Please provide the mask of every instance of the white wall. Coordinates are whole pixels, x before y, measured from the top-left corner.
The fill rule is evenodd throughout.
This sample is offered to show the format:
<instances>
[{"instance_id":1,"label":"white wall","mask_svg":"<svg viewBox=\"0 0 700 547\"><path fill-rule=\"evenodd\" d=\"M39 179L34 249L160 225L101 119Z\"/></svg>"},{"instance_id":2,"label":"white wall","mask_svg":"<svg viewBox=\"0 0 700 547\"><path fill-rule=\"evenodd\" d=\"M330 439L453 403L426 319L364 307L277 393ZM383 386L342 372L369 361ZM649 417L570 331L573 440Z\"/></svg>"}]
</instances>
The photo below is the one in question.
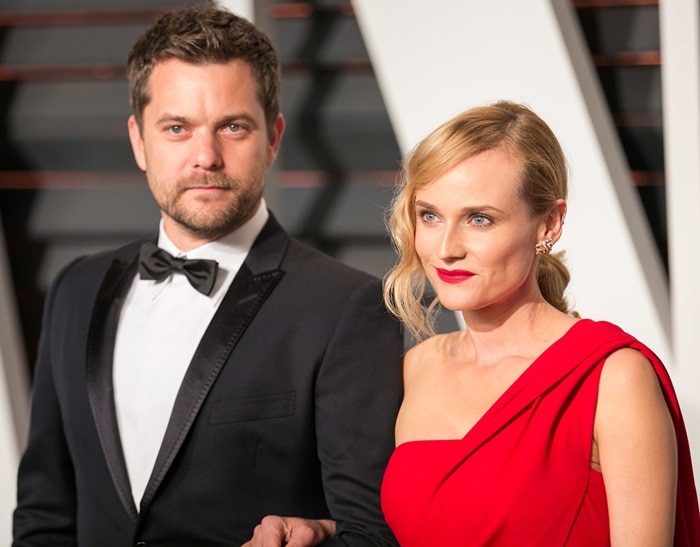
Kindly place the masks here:
<instances>
[{"instance_id":1,"label":"white wall","mask_svg":"<svg viewBox=\"0 0 700 547\"><path fill-rule=\"evenodd\" d=\"M254 0L219 0L219 4L224 7L225 7L234 13L251 21L255 21L255 11Z\"/></svg>"},{"instance_id":2,"label":"white wall","mask_svg":"<svg viewBox=\"0 0 700 547\"><path fill-rule=\"evenodd\" d=\"M16 481L16 471L20 450L25 441L28 414L28 382L26 374L27 368L19 330L15 303L1 222L0 223L0 543L9 544L11 540L11 521L12 511L15 505Z\"/></svg>"},{"instance_id":3,"label":"white wall","mask_svg":"<svg viewBox=\"0 0 700 547\"><path fill-rule=\"evenodd\" d=\"M675 0L671 2L660 2L661 44L663 63L662 77L666 187L670 276L672 311L672 344L676 366L675 374L676 387L681 397L694 441L696 481L700 481L699 453L700 449L700 345L697 315L700 308L700 291L697 286L700 267L700 156L700 11L697 0Z\"/></svg>"},{"instance_id":4,"label":"white wall","mask_svg":"<svg viewBox=\"0 0 700 547\"><path fill-rule=\"evenodd\" d=\"M573 178L565 234L556 248L567 250L572 279L569 293L582 316L615 322L650 346L665 362L676 382L690 433L696 468L700 469L700 413L697 408L697 357L700 353L700 339L694 331L698 303L679 317L677 298L698 291L689 279L675 278L675 324L688 325L684 331L671 331L671 303L660 259L636 192L629 181L629 172L582 34L568 0L433 0L429 2L405 2L401 0L354 0L355 9L402 152L406 152L433 128L464 109L505 99L527 103L551 125L567 153ZM695 164L688 184L697 189L697 142L692 142ZM679 334L688 348L680 360L672 349L680 343ZM697 218L700 203L693 201L685 214ZM697 249L698 229L685 236ZM697 6L692 12L678 15L697 21ZM687 122L697 131L697 115ZM698 95L684 100L694 100L696 113Z\"/></svg>"}]
</instances>

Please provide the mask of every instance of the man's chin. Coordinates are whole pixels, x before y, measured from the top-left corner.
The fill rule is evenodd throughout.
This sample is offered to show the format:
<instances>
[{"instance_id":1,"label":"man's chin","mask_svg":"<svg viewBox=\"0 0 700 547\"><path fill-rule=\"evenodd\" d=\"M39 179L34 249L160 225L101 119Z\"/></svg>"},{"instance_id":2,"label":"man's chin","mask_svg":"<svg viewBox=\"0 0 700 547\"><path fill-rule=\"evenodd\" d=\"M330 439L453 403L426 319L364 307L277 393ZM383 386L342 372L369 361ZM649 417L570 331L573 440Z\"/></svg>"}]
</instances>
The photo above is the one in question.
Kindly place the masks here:
<instances>
[{"instance_id":1,"label":"man's chin","mask_svg":"<svg viewBox=\"0 0 700 547\"><path fill-rule=\"evenodd\" d=\"M182 192L181 199L191 200L198 202L226 201L230 200L232 191L230 188L226 188L215 186L196 186Z\"/></svg>"},{"instance_id":2,"label":"man's chin","mask_svg":"<svg viewBox=\"0 0 700 547\"><path fill-rule=\"evenodd\" d=\"M214 239L221 237L229 233L242 225L248 219L238 215L229 215L212 218L211 214L204 217L195 217L191 216L187 217L174 217L174 221L193 235L201 238Z\"/></svg>"},{"instance_id":3,"label":"man's chin","mask_svg":"<svg viewBox=\"0 0 700 547\"><path fill-rule=\"evenodd\" d=\"M232 200L230 191L199 192L197 196L189 192L185 195L181 195L177 205L169 216L178 224L194 235L208 238L214 236L220 237L238 228L253 216L259 205L259 201L254 204Z\"/></svg>"}]
</instances>

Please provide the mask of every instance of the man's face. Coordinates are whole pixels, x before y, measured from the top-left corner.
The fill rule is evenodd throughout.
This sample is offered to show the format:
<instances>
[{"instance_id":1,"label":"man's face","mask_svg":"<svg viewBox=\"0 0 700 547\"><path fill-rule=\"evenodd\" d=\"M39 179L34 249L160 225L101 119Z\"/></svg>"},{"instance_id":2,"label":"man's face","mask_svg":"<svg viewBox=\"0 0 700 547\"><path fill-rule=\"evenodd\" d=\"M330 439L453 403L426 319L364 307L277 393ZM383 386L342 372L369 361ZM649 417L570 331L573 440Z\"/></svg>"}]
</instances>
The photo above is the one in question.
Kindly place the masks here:
<instances>
[{"instance_id":1,"label":"man's face","mask_svg":"<svg viewBox=\"0 0 700 547\"><path fill-rule=\"evenodd\" d=\"M263 108L258 98L256 82L251 67L244 61L236 60L223 64L192 65L174 58L156 64L149 79L148 89L151 100L144 109L141 129L132 115L129 120L129 133L137 164L146 173L150 189L162 213L166 233L179 248L186 251L231 232L250 218L258 208L263 191L266 171L275 159L284 127L284 120L279 116L273 128L267 129Z\"/></svg>"}]
</instances>

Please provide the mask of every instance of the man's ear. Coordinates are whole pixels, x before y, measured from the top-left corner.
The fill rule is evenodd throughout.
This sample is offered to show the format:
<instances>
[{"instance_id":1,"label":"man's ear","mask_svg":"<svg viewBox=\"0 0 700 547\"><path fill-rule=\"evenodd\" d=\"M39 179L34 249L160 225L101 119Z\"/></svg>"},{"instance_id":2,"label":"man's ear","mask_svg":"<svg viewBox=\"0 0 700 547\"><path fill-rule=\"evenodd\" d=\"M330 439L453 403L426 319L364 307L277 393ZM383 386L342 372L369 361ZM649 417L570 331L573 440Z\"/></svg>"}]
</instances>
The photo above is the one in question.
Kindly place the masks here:
<instances>
[{"instance_id":1,"label":"man's ear","mask_svg":"<svg viewBox=\"0 0 700 547\"><path fill-rule=\"evenodd\" d=\"M274 126L271 130L269 136L268 159L267 164L269 168L272 165L276 158L285 128L285 121L281 113L279 114L275 122Z\"/></svg>"},{"instance_id":2,"label":"man's ear","mask_svg":"<svg viewBox=\"0 0 700 547\"><path fill-rule=\"evenodd\" d=\"M147 167L143 140L141 135L141 131L135 118L132 114L128 120L128 131L132 149L137 165L141 170L146 171L146 165Z\"/></svg>"}]
</instances>

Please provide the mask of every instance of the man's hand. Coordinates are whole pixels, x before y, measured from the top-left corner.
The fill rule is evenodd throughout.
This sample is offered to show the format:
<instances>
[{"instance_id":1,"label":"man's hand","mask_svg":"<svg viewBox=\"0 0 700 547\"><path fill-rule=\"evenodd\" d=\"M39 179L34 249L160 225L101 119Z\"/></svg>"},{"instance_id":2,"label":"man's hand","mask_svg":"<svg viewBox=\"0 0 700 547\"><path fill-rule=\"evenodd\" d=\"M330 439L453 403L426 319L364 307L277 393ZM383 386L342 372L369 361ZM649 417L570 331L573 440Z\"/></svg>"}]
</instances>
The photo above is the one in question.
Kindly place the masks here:
<instances>
[{"instance_id":1,"label":"man's hand","mask_svg":"<svg viewBox=\"0 0 700 547\"><path fill-rule=\"evenodd\" d=\"M255 527L252 539L245 543L242 547L311 547L316 546L335 534L337 524L332 520L310 520L294 517L283 517L270 515L263 518L260 524Z\"/></svg>"}]
</instances>

